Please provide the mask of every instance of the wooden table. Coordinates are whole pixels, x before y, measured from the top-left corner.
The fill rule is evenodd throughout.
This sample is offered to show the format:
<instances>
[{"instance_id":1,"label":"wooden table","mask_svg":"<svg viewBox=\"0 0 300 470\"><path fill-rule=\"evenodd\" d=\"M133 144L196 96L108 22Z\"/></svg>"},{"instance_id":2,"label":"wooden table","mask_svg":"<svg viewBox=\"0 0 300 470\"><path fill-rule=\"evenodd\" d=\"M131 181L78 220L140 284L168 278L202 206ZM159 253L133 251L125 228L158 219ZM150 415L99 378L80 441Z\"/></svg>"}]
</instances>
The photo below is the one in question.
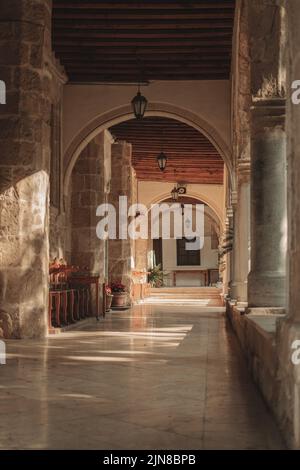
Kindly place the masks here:
<instances>
[{"instance_id":1,"label":"wooden table","mask_svg":"<svg viewBox=\"0 0 300 470\"><path fill-rule=\"evenodd\" d=\"M204 280L205 286L208 286L209 284L209 271L208 269L194 270L187 270L183 269L181 270L177 270L173 271L173 286L176 287L176 275L182 273L197 274L197 273L201 275L201 279L202 281L202 276L204 273Z\"/></svg>"}]
</instances>

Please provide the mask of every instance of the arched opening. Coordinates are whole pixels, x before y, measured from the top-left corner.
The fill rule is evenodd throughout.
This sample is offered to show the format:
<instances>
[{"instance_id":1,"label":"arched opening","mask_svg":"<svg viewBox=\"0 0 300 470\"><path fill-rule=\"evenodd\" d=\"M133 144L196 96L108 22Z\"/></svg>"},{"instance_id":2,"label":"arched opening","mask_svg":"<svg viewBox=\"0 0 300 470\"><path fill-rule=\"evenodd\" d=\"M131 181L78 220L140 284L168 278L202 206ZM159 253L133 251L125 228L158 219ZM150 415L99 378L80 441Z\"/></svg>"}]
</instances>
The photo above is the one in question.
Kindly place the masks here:
<instances>
[{"instance_id":1,"label":"arched opening","mask_svg":"<svg viewBox=\"0 0 300 470\"><path fill-rule=\"evenodd\" d=\"M159 238L148 240L148 247L150 255L151 267L155 267L160 266L164 273L164 287L208 287L215 286L221 282L221 278L219 268L220 264L219 251L221 240L221 228L218 216L204 201L194 197L185 195L180 197L176 203L170 197L162 198L158 201L151 203L149 210L149 217L152 223L159 225ZM178 205L179 219L184 233L184 224L189 223L195 235L194 242L197 237L201 237L201 245L197 246L194 250L186 244L190 238L178 236L174 233L175 227L175 214L170 214L170 219L173 215L171 222L170 238L165 239L162 235L163 218L170 210L174 204ZM199 225L201 228L199 232L195 231L196 207L203 207L203 219ZM153 204L159 204L161 209L153 218L151 211ZM184 211L191 209L189 213Z\"/></svg>"},{"instance_id":2,"label":"arched opening","mask_svg":"<svg viewBox=\"0 0 300 470\"><path fill-rule=\"evenodd\" d=\"M230 150L216 129L212 128L208 122L188 110L179 108L165 103L150 103L145 114L146 117L163 117L173 119L186 124L197 130L207 138L217 150L223 159L228 171L231 186L235 189L235 178L231 154ZM92 140L103 131L123 122L130 121L133 117L131 106L123 106L108 113L98 116L76 135L66 150L64 156L64 188L65 194L68 190L70 177L73 168L81 152L88 144Z\"/></svg>"},{"instance_id":3,"label":"arched opening","mask_svg":"<svg viewBox=\"0 0 300 470\"><path fill-rule=\"evenodd\" d=\"M141 122L132 119L132 114L115 117L109 120L102 118L103 124L96 127L82 142L74 153L67 152L66 157L67 165L64 188L66 216L70 216L69 226L71 230L68 256L72 264L85 264L90 268L100 273L101 283L120 278L130 291L134 290L135 279L133 272L145 273L154 266L153 252L155 243L148 232L148 240L94 240L97 223L96 212L99 203L112 203L118 214L120 196L126 196L129 204L140 204L149 209L152 204L168 200L174 185L183 185L185 194L181 197L183 202L194 204L200 201L205 205L205 218L206 242L196 264L189 255L190 260L185 263L177 254L179 242L163 242L165 258L164 265L168 267L170 278L174 279L177 271L190 271L189 266L193 262L193 268L200 276L195 286L206 287L216 284L219 280L219 258L218 253L225 227L225 174L230 174L224 162L226 154L221 155L212 138L199 131L197 125L186 117L170 115L169 111L149 111ZM168 159L165 171L161 172L158 167L156 158L163 147ZM88 143L82 152L77 156L84 142ZM193 287L193 274L188 281ZM177 284L181 284L178 273ZM174 285L174 281L168 283Z\"/></svg>"},{"instance_id":4,"label":"arched opening","mask_svg":"<svg viewBox=\"0 0 300 470\"><path fill-rule=\"evenodd\" d=\"M4 376L2 426L0 448L99 448L103 449L218 448L263 449L300 448L300 366L299 362L300 312L300 248L297 242L300 229L299 141L300 107L294 104L298 94L300 31L300 1L222 0L209 1L121 0L80 2L76 0L0 1L1 60L0 95L1 118L0 127L0 338L38 338L38 342L10 342ZM159 228L174 201L180 227L185 226L184 202L192 204L189 227L198 203L204 203L203 233L162 236ZM140 86L149 103L144 119L133 124L130 102ZM127 300L105 318L108 281L115 281L114 298ZM158 237L149 236L149 210L157 203L166 204L158 216ZM149 285L153 269L159 264L171 274L164 287ZM168 157L167 169L160 173L156 159L162 148ZM255 391L245 367L242 352L264 399ZM110 209L115 222L106 238L100 236L110 224L105 218ZM287 442L282 440L268 413L272 409ZM148 222L144 239L130 235L141 234L143 215ZM204 239L203 250L185 246ZM0 365L6 359L0 339ZM220 277L227 297L220 296ZM99 312L101 291L105 300ZM165 131L173 136L165 142ZM150 305L151 294L157 305ZM291 85L294 90L289 106Z\"/></svg>"}]
</instances>

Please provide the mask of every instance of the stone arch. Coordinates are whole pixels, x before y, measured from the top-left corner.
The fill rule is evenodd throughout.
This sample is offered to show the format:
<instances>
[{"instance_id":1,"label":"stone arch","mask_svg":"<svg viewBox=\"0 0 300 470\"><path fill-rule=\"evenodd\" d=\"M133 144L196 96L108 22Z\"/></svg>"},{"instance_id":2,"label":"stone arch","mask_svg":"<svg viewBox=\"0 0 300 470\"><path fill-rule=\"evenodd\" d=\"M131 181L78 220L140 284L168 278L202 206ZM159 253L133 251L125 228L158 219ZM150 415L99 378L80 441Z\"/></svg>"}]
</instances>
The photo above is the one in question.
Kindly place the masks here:
<instances>
[{"instance_id":1,"label":"stone arch","mask_svg":"<svg viewBox=\"0 0 300 470\"><path fill-rule=\"evenodd\" d=\"M107 113L102 114L98 116L86 125L81 131L73 140L67 149L64 156L64 191L66 196L68 191L70 178L74 166L80 154L87 144L101 132L110 127L133 118L132 110L130 105L120 107L116 108ZM231 187L235 189L235 184L233 164L230 150L215 128L212 127L209 123L199 116L185 109L165 103L149 103L145 116L154 116L165 117L175 119L188 125L194 128L206 136L219 152L225 163L229 174Z\"/></svg>"},{"instance_id":2,"label":"stone arch","mask_svg":"<svg viewBox=\"0 0 300 470\"><path fill-rule=\"evenodd\" d=\"M214 202L209 199L206 195L189 191L188 197L192 198L199 201L204 202L212 211L215 214L216 218L216 222L218 222L221 232L224 228L224 223L222 215L220 212L219 208L216 206ZM156 204L163 202L169 198L170 198L170 194L168 193L163 193L160 195L155 197L150 203L147 209L150 210L151 206L151 205ZM182 196L183 198L186 196Z\"/></svg>"}]
</instances>

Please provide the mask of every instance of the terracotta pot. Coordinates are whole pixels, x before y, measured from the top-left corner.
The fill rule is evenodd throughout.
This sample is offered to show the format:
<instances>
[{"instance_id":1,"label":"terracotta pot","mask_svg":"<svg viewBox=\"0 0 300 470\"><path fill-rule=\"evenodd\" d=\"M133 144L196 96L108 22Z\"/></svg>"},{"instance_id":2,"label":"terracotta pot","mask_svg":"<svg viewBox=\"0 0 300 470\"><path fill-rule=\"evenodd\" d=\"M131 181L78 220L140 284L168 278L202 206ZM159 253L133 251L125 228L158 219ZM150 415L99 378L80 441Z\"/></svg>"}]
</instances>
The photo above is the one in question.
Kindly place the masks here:
<instances>
[{"instance_id":1,"label":"terracotta pot","mask_svg":"<svg viewBox=\"0 0 300 470\"><path fill-rule=\"evenodd\" d=\"M107 294L106 295L106 311L109 312L111 308L113 297L113 295Z\"/></svg>"},{"instance_id":2,"label":"terracotta pot","mask_svg":"<svg viewBox=\"0 0 300 470\"><path fill-rule=\"evenodd\" d=\"M125 292L118 292L114 293L113 292L112 306L115 307L124 307L126 306L127 298L127 293Z\"/></svg>"}]
</instances>

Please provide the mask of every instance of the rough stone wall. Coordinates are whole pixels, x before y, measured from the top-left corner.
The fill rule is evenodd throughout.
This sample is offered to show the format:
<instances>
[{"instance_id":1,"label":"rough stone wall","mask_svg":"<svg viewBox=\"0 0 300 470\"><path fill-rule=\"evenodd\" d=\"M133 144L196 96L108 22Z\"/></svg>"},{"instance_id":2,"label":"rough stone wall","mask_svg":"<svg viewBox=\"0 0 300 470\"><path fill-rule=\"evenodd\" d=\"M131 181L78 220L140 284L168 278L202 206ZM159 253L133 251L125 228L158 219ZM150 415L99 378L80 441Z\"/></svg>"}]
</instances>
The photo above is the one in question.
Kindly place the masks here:
<instances>
[{"instance_id":1,"label":"rough stone wall","mask_svg":"<svg viewBox=\"0 0 300 470\"><path fill-rule=\"evenodd\" d=\"M49 65L52 61L51 44L51 0L0 0L0 77L5 81L7 89L7 104L0 107L0 237L0 315L1 327L6 337L41 337L45 335L47 326L49 243L49 186L51 103L51 90L53 75Z\"/></svg>"},{"instance_id":2,"label":"rough stone wall","mask_svg":"<svg viewBox=\"0 0 300 470\"><path fill-rule=\"evenodd\" d=\"M253 97L262 98L284 97L286 85L286 31L284 19L285 13L284 7L286 2L279 0L269 0L265 1L259 0L247 0L247 4L249 19L249 32L251 69L251 93Z\"/></svg>"},{"instance_id":3,"label":"rough stone wall","mask_svg":"<svg viewBox=\"0 0 300 470\"><path fill-rule=\"evenodd\" d=\"M71 233L69 225L70 221L68 217L66 212L62 212L57 208L50 205L50 217L49 240L49 252L50 260L53 260L55 258L61 259L62 258L69 262L70 262L71 247L70 234Z\"/></svg>"},{"instance_id":4,"label":"rough stone wall","mask_svg":"<svg viewBox=\"0 0 300 470\"><path fill-rule=\"evenodd\" d=\"M56 256L58 259L63 258L67 260L67 255L70 250L70 242L68 238L68 223L62 195L63 167L61 129L62 124L61 120L62 110L63 87L67 80L67 78L55 60L53 60L51 69L52 77L50 90L51 102L51 130L50 143L51 147L50 182L50 229L49 238L50 260L53 260Z\"/></svg>"},{"instance_id":5,"label":"rough stone wall","mask_svg":"<svg viewBox=\"0 0 300 470\"><path fill-rule=\"evenodd\" d=\"M237 5L233 60L232 98L233 102L232 124L232 133L233 147L235 166L237 166L240 160L250 160L250 115L251 97L250 68L251 67L249 45L248 14L248 3L242 0L238 0Z\"/></svg>"},{"instance_id":6,"label":"rough stone wall","mask_svg":"<svg viewBox=\"0 0 300 470\"><path fill-rule=\"evenodd\" d=\"M98 144L93 140L81 154L74 167L72 178L72 197L71 204L72 226L72 244L71 263L83 267L88 267L89 270L98 272L100 267L103 263L103 258L102 243L96 236L96 227L97 223L96 210L98 205L103 202L103 174L101 166L101 153Z\"/></svg>"},{"instance_id":7,"label":"rough stone wall","mask_svg":"<svg viewBox=\"0 0 300 470\"><path fill-rule=\"evenodd\" d=\"M51 132L50 141L51 147L50 182L50 229L49 238L50 260L56 257L67 259L67 252L69 247L67 235L67 227L66 212L64 207L62 195L63 167L62 151L61 130L61 124L63 86L66 82L66 77L63 72L58 67L52 69L52 74L53 78L51 82L50 92L52 105L51 108Z\"/></svg>"},{"instance_id":8,"label":"rough stone wall","mask_svg":"<svg viewBox=\"0 0 300 470\"><path fill-rule=\"evenodd\" d=\"M127 196L128 200L128 208L135 202L134 198L135 188L135 177L131 165L132 145L122 141L112 145L112 158L111 191L109 197L109 202L115 206L118 215L119 207L119 196ZM109 280L119 280L126 285L129 293L132 285L131 272L132 262L134 255L134 242L128 238L125 240L109 240L108 247L108 254L109 263L108 270Z\"/></svg>"},{"instance_id":9,"label":"rough stone wall","mask_svg":"<svg viewBox=\"0 0 300 470\"><path fill-rule=\"evenodd\" d=\"M255 382L260 389L263 396L272 411L275 415L280 405L278 381L278 360L276 348L275 333L275 325L272 329L269 324L268 329L262 326L265 323L273 322L272 314L268 316L262 315L258 316L256 315L246 314L234 305L227 303L227 315L238 338L246 358L249 369Z\"/></svg>"},{"instance_id":10,"label":"rough stone wall","mask_svg":"<svg viewBox=\"0 0 300 470\"><path fill-rule=\"evenodd\" d=\"M149 239L146 240L138 238L138 239L134 241L134 247L133 245L134 253L134 268L138 271L147 270L148 248L149 244ZM133 203L140 203L138 195L138 182L136 178L135 173L133 173L132 182L133 180ZM149 238L151 235L149 231L150 227L150 223L148 219L148 226Z\"/></svg>"},{"instance_id":11,"label":"rough stone wall","mask_svg":"<svg viewBox=\"0 0 300 470\"><path fill-rule=\"evenodd\" d=\"M147 270L148 266L147 267L148 261L148 259L149 241L147 240L140 239L135 241L135 261L136 269L139 270Z\"/></svg>"},{"instance_id":12,"label":"rough stone wall","mask_svg":"<svg viewBox=\"0 0 300 470\"><path fill-rule=\"evenodd\" d=\"M106 276L105 269L106 263L105 242L97 238L96 231L96 227L99 220L96 214L96 210L99 205L106 202L110 184L110 169L111 135L106 130L92 141L81 154L75 165L72 175L72 186L70 206L70 217L71 229L70 233L71 245L71 249L69 256L71 264L87 268L92 272L99 273L100 277L100 283L104 282ZM99 293L101 298L102 292Z\"/></svg>"},{"instance_id":13,"label":"rough stone wall","mask_svg":"<svg viewBox=\"0 0 300 470\"><path fill-rule=\"evenodd\" d=\"M251 105L250 62L249 40L248 17L248 3L243 0L237 1L234 37L233 59L232 72L233 70L232 88L232 133L233 155L235 169L236 187L232 190L231 201L233 203L234 215L234 245L232 259L232 278L230 296L238 302L247 302L247 280L249 269L249 248L250 228L247 214L250 210L250 201L246 200L245 194L250 194L248 189L250 184L250 109Z\"/></svg>"}]
</instances>

